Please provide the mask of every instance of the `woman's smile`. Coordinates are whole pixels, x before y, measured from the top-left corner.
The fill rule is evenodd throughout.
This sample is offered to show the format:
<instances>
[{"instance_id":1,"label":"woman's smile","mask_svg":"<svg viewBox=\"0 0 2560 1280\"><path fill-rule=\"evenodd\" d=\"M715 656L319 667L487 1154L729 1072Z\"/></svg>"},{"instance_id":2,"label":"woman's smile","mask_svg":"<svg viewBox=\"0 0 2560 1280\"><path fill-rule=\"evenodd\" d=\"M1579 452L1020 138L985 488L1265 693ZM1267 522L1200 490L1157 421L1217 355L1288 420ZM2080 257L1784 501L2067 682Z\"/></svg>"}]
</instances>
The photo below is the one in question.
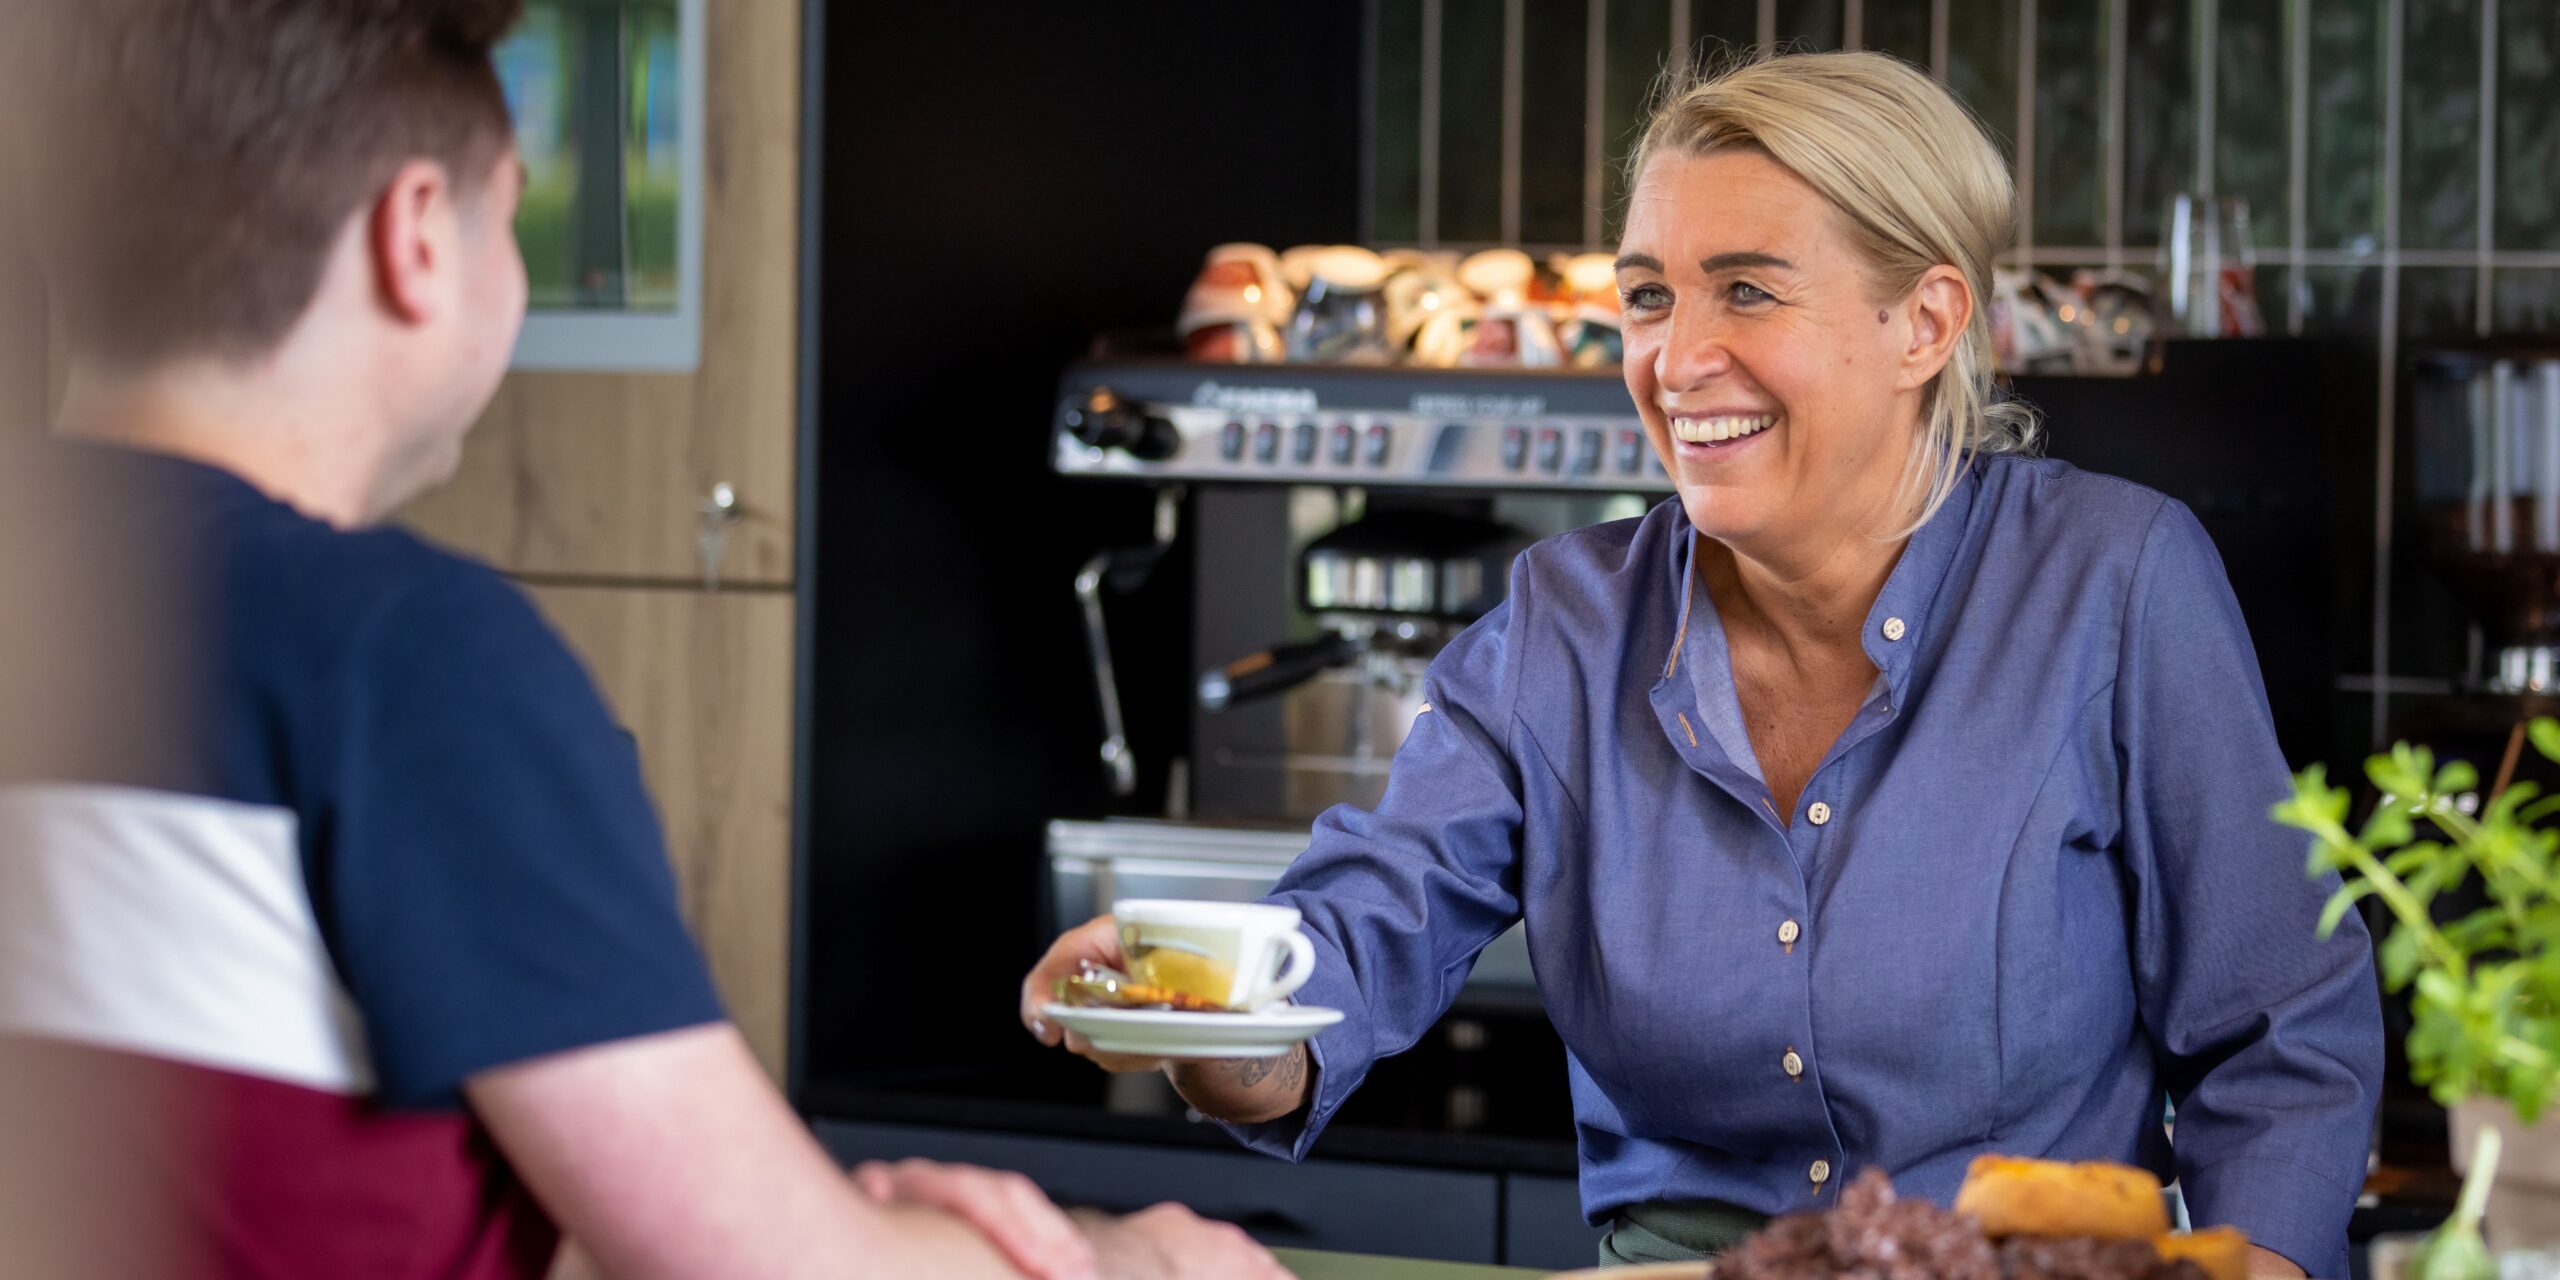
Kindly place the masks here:
<instances>
[{"instance_id":1,"label":"woman's smile","mask_svg":"<svg viewBox=\"0 0 2560 1280\"><path fill-rule=\"evenodd\" d=\"M1680 458L1687 461L1713 465L1729 462L1739 457L1752 445L1773 434L1781 417L1774 411L1751 413L1722 413L1682 416L1666 411L1666 416Z\"/></svg>"}]
</instances>

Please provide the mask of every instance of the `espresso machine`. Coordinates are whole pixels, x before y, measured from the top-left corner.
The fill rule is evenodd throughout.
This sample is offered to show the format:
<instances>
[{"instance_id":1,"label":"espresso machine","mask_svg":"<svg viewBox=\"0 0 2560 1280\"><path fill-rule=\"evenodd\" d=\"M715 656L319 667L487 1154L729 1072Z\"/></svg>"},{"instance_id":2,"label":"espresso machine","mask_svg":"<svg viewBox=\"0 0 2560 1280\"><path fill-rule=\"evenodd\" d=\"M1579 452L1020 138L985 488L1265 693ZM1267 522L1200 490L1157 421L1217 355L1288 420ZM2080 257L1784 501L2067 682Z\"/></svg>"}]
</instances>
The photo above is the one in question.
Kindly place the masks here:
<instances>
[{"instance_id":1,"label":"espresso machine","mask_svg":"<svg viewBox=\"0 0 2560 1280\"><path fill-rule=\"evenodd\" d=\"M2523 776L2548 787L2560 779L2522 744L2522 727L2532 716L2560 713L2560 339L2511 338L2422 352L2411 361L2409 384L2412 448L2409 520L2432 586L2449 595L2452 607L2429 610L2423 597L2416 602L2434 632L2466 631L2452 696L2425 700L2393 720L2392 736L2431 745L2439 754L2473 760L2486 782Z\"/></svg>"},{"instance_id":2,"label":"espresso machine","mask_svg":"<svg viewBox=\"0 0 2560 1280\"><path fill-rule=\"evenodd\" d=\"M1384 792L1391 761L1423 700L1422 675L1441 646L1502 601L1512 556L1535 539L1600 520L1637 515L1673 491L1616 374L1240 365L1101 359L1070 367L1058 388L1053 436L1056 473L1081 484L1146 486L1155 493L1153 536L1133 545L1097 548L1075 580L1104 731L1093 762L1128 814L1052 821L1046 834L1054 928L1066 929L1127 896L1252 901L1306 848L1310 823L1334 804L1373 806ZM1185 566L1191 574L1193 671L1128 670L1115 660L1110 627L1114 600ZM1485 1007L1536 1009L1524 937L1516 928L1481 955L1454 1018ZM1188 708L1180 732L1146 744L1125 721L1121 701L1136 681L1181 682ZM1165 778L1163 795L1139 794L1140 774ZM1189 557L1167 554L1187 539Z\"/></svg>"}]
</instances>

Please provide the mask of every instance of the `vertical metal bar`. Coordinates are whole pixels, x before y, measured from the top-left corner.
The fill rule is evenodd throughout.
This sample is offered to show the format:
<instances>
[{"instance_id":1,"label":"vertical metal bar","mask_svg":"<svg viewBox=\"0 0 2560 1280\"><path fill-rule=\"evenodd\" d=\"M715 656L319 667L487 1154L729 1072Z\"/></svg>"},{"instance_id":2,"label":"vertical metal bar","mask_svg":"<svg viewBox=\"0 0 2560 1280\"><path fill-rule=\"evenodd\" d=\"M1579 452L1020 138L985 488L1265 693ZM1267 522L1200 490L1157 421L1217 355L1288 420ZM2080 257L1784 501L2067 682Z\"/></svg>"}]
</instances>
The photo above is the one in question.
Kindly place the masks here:
<instances>
[{"instance_id":1,"label":"vertical metal bar","mask_svg":"<svg viewBox=\"0 0 2560 1280\"><path fill-rule=\"evenodd\" d=\"M2021 264L2032 264L2035 238L2036 185L2035 181L2037 40L2038 0L2020 0L2020 26L2016 60L2018 79L2017 95L2016 184L2019 207L2018 253Z\"/></svg>"},{"instance_id":2,"label":"vertical metal bar","mask_svg":"<svg viewBox=\"0 0 2560 1280\"><path fill-rule=\"evenodd\" d=\"M1587 249L1601 245L1603 228L1603 165L1605 161L1604 112L1605 48L1608 0L1587 0L1585 138L1583 243Z\"/></svg>"},{"instance_id":3,"label":"vertical metal bar","mask_svg":"<svg viewBox=\"0 0 2560 1280\"><path fill-rule=\"evenodd\" d=\"M1670 39L1674 70L1685 75L1695 59L1691 46L1692 38L1690 7L1686 0L1670 0Z\"/></svg>"},{"instance_id":4,"label":"vertical metal bar","mask_svg":"<svg viewBox=\"0 0 2560 1280\"><path fill-rule=\"evenodd\" d=\"M1773 46L1776 41L1776 0L1759 0L1756 17L1756 43L1765 50Z\"/></svg>"},{"instance_id":5,"label":"vertical metal bar","mask_svg":"<svg viewBox=\"0 0 2560 1280\"><path fill-rule=\"evenodd\" d=\"M2478 261L2475 294L2475 331L2485 336L2493 326L2493 247L2497 160L2498 53L2499 0L2483 0L2480 58L2480 127L2476 227Z\"/></svg>"},{"instance_id":6,"label":"vertical metal bar","mask_svg":"<svg viewBox=\"0 0 2560 1280\"><path fill-rule=\"evenodd\" d=\"M1440 149L1443 0L1422 0L1422 28L1418 157L1418 240L1425 248L1437 246L1440 175Z\"/></svg>"},{"instance_id":7,"label":"vertical metal bar","mask_svg":"<svg viewBox=\"0 0 2560 1280\"><path fill-rule=\"evenodd\" d=\"M2104 119L2102 134L2102 233L2108 271L2122 271L2124 264L2123 228L2124 168L2126 163L2125 118L2129 0L2106 0Z\"/></svg>"},{"instance_id":8,"label":"vertical metal bar","mask_svg":"<svg viewBox=\"0 0 2560 1280\"><path fill-rule=\"evenodd\" d=\"M1864 0L1844 0L1844 22L1843 49L1853 51L1863 49Z\"/></svg>"},{"instance_id":9,"label":"vertical metal bar","mask_svg":"<svg viewBox=\"0 0 2560 1280\"><path fill-rule=\"evenodd\" d=\"M814 687L817 663L821 465L822 286L826 235L826 0L803 0L801 8L798 258L794 425L795 486L793 707L792 801L784 1089L795 1105L804 1106L810 1024L808 1016L812 818L815 777Z\"/></svg>"},{"instance_id":10,"label":"vertical metal bar","mask_svg":"<svg viewBox=\"0 0 2560 1280\"><path fill-rule=\"evenodd\" d=\"M1522 144L1524 97L1525 0L1505 0L1501 154L1500 235L1505 244L1517 245L1521 239L1522 169Z\"/></svg>"},{"instance_id":11,"label":"vertical metal bar","mask_svg":"<svg viewBox=\"0 0 2560 1280\"><path fill-rule=\"evenodd\" d=\"M1930 65L1933 75L1944 82L1949 73L1950 0L1932 0L1930 22Z\"/></svg>"},{"instance_id":12,"label":"vertical metal bar","mask_svg":"<svg viewBox=\"0 0 2560 1280\"><path fill-rule=\"evenodd\" d=\"M1365 245L1376 245L1377 153L1376 139L1378 112L1377 89L1380 72L1379 42L1380 0L1365 0L1361 58L1362 72L1360 89L1361 111L1359 182L1359 206L1356 216L1358 243Z\"/></svg>"},{"instance_id":13,"label":"vertical metal bar","mask_svg":"<svg viewBox=\"0 0 2560 1280\"><path fill-rule=\"evenodd\" d=\"M2303 259L2307 245L2308 166L2309 38L2314 0L2289 0L2286 9L2286 27L2289 104L2288 133L2288 242L2289 250L2287 332L2298 336L2305 328Z\"/></svg>"},{"instance_id":14,"label":"vertical metal bar","mask_svg":"<svg viewBox=\"0 0 2560 1280\"><path fill-rule=\"evenodd\" d=\"M2370 740L2379 745L2388 725L2390 691L2391 548L2394 518L2397 336L2399 295L2400 185L2402 126L2402 42L2404 31L2404 0L2385 0L2384 57L2383 250L2379 354L2375 513L2375 610L2373 620L2373 644L2377 691L2371 713Z\"/></svg>"},{"instance_id":15,"label":"vertical metal bar","mask_svg":"<svg viewBox=\"0 0 2560 1280\"><path fill-rule=\"evenodd\" d=\"M2190 11L2195 27L2192 47L2195 69L2197 131L2195 169L2195 183L2198 194L2209 195L2215 192L2218 78L2218 0L2195 0Z\"/></svg>"}]
</instances>

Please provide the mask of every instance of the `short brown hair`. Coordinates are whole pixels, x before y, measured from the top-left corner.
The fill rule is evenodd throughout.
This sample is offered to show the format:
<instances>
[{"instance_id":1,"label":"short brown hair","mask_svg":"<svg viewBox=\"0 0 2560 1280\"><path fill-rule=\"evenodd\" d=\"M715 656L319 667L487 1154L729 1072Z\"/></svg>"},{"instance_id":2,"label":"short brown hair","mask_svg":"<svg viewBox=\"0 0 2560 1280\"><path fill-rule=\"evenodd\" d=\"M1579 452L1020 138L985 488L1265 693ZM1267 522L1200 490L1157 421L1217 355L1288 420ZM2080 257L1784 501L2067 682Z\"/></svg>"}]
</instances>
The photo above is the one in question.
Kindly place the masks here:
<instances>
[{"instance_id":1,"label":"short brown hair","mask_svg":"<svg viewBox=\"0 0 2560 1280\"><path fill-rule=\"evenodd\" d=\"M273 351L311 304L335 237L403 164L422 158L443 164L459 191L474 192L510 142L509 113L490 53L521 13L523 0L34 0L47 11L21 49L38 53L29 77L43 80L47 116L72 130L41 139L31 154L41 258L77 354L129 367L182 357L253 358Z\"/></svg>"}]
</instances>

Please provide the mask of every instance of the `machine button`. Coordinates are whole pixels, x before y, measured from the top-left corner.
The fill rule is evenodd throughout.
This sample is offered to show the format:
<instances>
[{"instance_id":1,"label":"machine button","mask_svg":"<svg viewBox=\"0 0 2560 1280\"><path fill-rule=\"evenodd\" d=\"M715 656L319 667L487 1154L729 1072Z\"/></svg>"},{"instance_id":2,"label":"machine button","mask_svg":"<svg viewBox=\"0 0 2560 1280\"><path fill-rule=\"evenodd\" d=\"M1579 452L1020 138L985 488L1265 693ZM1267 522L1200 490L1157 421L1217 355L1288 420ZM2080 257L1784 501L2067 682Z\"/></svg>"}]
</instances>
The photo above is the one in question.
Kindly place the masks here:
<instances>
[{"instance_id":1,"label":"machine button","mask_svg":"<svg viewBox=\"0 0 2560 1280\"><path fill-rule=\"evenodd\" d=\"M1596 429L1585 429L1579 435L1573 469L1576 475L1594 475L1600 469L1605 445L1605 433Z\"/></svg>"},{"instance_id":2,"label":"machine button","mask_svg":"<svg viewBox=\"0 0 2560 1280\"><path fill-rule=\"evenodd\" d=\"M1636 474L1642 470L1646 454L1644 437L1641 432L1632 430L1621 430L1618 434L1616 465L1619 471L1629 474Z\"/></svg>"},{"instance_id":3,"label":"machine button","mask_svg":"<svg viewBox=\"0 0 2560 1280\"><path fill-rule=\"evenodd\" d=\"M1552 473L1561 471L1563 464L1563 436L1560 430L1552 428L1539 430L1536 446L1536 464L1538 469Z\"/></svg>"},{"instance_id":4,"label":"machine button","mask_svg":"<svg viewBox=\"0 0 2560 1280\"><path fill-rule=\"evenodd\" d=\"M1275 462L1278 456L1279 442L1279 429L1276 423L1265 422L1256 426L1254 438L1254 453L1256 461L1267 464Z\"/></svg>"},{"instance_id":5,"label":"machine button","mask_svg":"<svg viewBox=\"0 0 2560 1280\"><path fill-rule=\"evenodd\" d=\"M1240 461L1244 453L1246 438L1246 429L1241 422L1229 421L1221 430L1220 450L1222 455L1229 462Z\"/></svg>"},{"instance_id":6,"label":"machine button","mask_svg":"<svg viewBox=\"0 0 2560 1280\"><path fill-rule=\"evenodd\" d=\"M1512 471L1519 471L1526 465L1530 432L1524 427L1512 426L1504 430L1501 454L1503 467Z\"/></svg>"},{"instance_id":7,"label":"machine button","mask_svg":"<svg viewBox=\"0 0 2560 1280\"><path fill-rule=\"evenodd\" d=\"M1312 422L1302 422L1294 428L1292 447L1293 462L1301 466L1310 465L1315 461L1318 443L1318 426Z\"/></svg>"},{"instance_id":8,"label":"machine button","mask_svg":"<svg viewBox=\"0 0 2560 1280\"><path fill-rule=\"evenodd\" d=\"M1331 459L1336 465L1349 466L1354 460L1358 433L1349 421L1339 422L1333 427L1331 441Z\"/></svg>"},{"instance_id":9,"label":"machine button","mask_svg":"<svg viewBox=\"0 0 2560 1280\"><path fill-rule=\"evenodd\" d=\"M1385 466L1388 460L1391 444L1391 434L1388 427L1383 424L1373 424L1367 430L1365 440L1365 461L1372 466Z\"/></svg>"}]
</instances>

